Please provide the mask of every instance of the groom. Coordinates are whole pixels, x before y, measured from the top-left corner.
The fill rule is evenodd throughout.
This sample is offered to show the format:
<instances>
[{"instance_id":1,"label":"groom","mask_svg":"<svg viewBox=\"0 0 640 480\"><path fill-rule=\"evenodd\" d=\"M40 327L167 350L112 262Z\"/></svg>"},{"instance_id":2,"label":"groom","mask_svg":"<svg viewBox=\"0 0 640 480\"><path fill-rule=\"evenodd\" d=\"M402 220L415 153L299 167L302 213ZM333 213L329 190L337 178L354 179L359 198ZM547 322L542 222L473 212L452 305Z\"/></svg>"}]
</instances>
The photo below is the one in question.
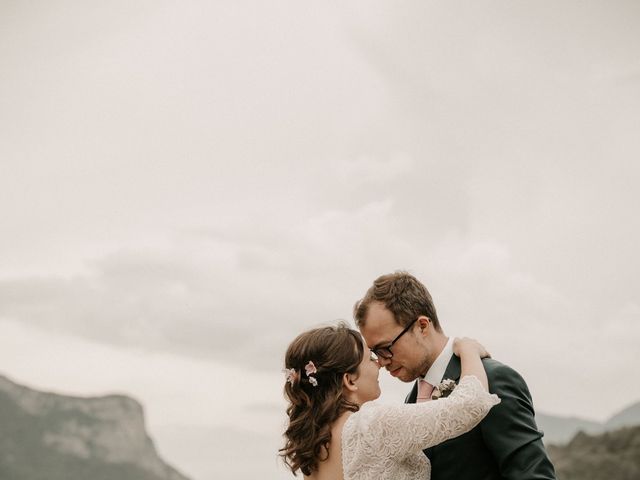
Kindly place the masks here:
<instances>
[{"instance_id":1,"label":"groom","mask_svg":"<svg viewBox=\"0 0 640 480\"><path fill-rule=\"evenodd\" d=\"M378 356L380 365L388 370L391 375L405 382L416 381L406 400L407 404L429 400L440 391L436 388L444 379L459 380L461 370L460 359L453 355L453 339L448 338L441 328L431 296L423 284L405 271L378 277L354 309L355 320L370 349ZM509 367L487 357L483 362L488 378L490 392L498 395L502 402L493 408L481 423L469 432L424 451L431 461L431 480L487 480L491 479L530 480L555 480L554 469L541 442L542 434L535 424L532 400L527 385L519 374Z\"/></svg>"}]
</instances>

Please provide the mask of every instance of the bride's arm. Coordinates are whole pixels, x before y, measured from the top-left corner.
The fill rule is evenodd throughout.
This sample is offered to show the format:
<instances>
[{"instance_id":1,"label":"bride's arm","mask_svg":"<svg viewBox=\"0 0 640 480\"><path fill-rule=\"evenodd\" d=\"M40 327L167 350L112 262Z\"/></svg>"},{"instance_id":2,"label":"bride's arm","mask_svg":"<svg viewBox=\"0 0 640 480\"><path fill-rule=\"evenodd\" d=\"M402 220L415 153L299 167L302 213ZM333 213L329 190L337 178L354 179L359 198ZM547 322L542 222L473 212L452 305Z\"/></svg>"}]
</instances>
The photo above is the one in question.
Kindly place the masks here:
<instances>
[{"instance_id":1,"label":"bride's arm","mask_svg":"<svg viewBox=\"0 0 640 480\"><path fill-rule=\"evenodd\" d=\"M482 359L490 356L486 350L481 344L474 340L469 338L455 338L453 346L454 354L460 357L461 363L461 378L470 375L475 376L480 382L486 391L488 391L488 382L486 373L482 363Z\"/></svg>"},{"instance_id":2,"label":"bride's arm","mask_svg":"<svg viewBox=\"0 0 640 480\"><path fill-rule=\"evenodd\" d=\"M463 377L452 393L448 397L417 404L389 405L380 405L374 404L364 408L356 414L343 434L343 441L353 442L367 449L369 456L380 458L403 457L410 453L417 452L468 432L484 418L494 404L500 403L498 397L487 392L487 380L480 358L482 353L473 345L466 345L462 342L455 347L455 351L461 355Z\"/></svg>"},{"instance_id":3,"label":"bride's arm","mask_svg":"<svg viewBox=\"0 0 640 480\"><path fill-rule=\"evenodd\" d=\"M353 415L353 422L343 434L343 443L346 436L359 437L350 439L369 450L369 455L379 458L392 457L403 457L411 453L417 452L468 432L478 424L495 404L499 403L498 397L487 392L476 376L467 374L448 397L417 404L389 405L372 405Z\"/></svg>"}]
</instances>

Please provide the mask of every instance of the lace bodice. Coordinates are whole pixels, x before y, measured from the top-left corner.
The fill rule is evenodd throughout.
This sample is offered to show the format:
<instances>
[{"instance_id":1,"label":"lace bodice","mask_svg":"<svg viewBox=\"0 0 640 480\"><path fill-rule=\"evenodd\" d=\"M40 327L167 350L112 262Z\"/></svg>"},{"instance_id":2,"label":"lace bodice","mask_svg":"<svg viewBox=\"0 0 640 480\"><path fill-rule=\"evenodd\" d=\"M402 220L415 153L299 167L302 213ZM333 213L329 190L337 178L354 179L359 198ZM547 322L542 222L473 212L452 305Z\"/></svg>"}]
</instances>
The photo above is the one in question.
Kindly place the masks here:
<instances>
[{"instance_id":1,"label":"lace bodice","mask_svg":"<svg viewBox=\"0 0 640 480\"><path fill-rule=\"evenodd\" d=\"M344 426L342 434L342 456L344 480L424 480L430 478L430 463L421 450L438 444L467 432L477 425L486 415L492 406L500 402L497 396L487 393L475 376L465 376L454 390L448 397L417 404L383 405L374 402L366 403L361 409L350 416Z\"/></svg>"}]
</instances>

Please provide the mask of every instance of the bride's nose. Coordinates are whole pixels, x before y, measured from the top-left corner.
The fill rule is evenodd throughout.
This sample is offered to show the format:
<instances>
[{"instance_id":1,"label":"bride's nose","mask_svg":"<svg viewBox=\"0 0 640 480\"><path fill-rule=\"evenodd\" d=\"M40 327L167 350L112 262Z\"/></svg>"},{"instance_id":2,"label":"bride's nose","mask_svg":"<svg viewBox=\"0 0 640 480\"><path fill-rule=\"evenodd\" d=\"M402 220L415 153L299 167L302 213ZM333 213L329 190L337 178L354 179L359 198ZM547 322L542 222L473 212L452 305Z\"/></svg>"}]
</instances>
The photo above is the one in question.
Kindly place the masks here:
<instances>
[{"instance_id":1,"label":"bride's nose","mask_svg":"<svg viewBox=\"0 0 640 480\"><path fill-rule=\"evenodd\" d=\"M382 357L378 357L377 363L380 368L382 368L390 364L391 363L391 359Z\"/></svg>"}]
</instances>

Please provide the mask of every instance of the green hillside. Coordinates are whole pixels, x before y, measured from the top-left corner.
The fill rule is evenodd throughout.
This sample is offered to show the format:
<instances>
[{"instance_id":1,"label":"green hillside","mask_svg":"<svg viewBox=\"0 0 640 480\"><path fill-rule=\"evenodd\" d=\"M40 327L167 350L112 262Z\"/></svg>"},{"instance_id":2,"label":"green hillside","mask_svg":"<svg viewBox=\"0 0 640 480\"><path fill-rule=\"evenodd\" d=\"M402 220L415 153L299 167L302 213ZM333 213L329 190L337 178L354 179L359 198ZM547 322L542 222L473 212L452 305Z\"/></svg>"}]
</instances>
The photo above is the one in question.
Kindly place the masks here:
<instances>
[{"instance_id":1,"label":"green hillside","mask_svg":"<svg viewBox=\"0 0 640 480\"><path fill-rule=\"evenodd\" d=\"M88 398L69 397L37 391L16 384L0 375L0 480L189 480L158 457L152 442L144 430L142 407L133 399L123 396L115 396Z\"/></svg>"},{"instance_id":2,"label":"green hillside","mask_svg":"<svg viewBox=\"0 0 640 480\"><path fill-rule=\"evenodd\" d=\"M566 446L549 446L548 450L557 472L557 480L640 480L640 426L636 426L608 432L598 435L590 435L580 432Z\"/></svg>"}]
</instances>

